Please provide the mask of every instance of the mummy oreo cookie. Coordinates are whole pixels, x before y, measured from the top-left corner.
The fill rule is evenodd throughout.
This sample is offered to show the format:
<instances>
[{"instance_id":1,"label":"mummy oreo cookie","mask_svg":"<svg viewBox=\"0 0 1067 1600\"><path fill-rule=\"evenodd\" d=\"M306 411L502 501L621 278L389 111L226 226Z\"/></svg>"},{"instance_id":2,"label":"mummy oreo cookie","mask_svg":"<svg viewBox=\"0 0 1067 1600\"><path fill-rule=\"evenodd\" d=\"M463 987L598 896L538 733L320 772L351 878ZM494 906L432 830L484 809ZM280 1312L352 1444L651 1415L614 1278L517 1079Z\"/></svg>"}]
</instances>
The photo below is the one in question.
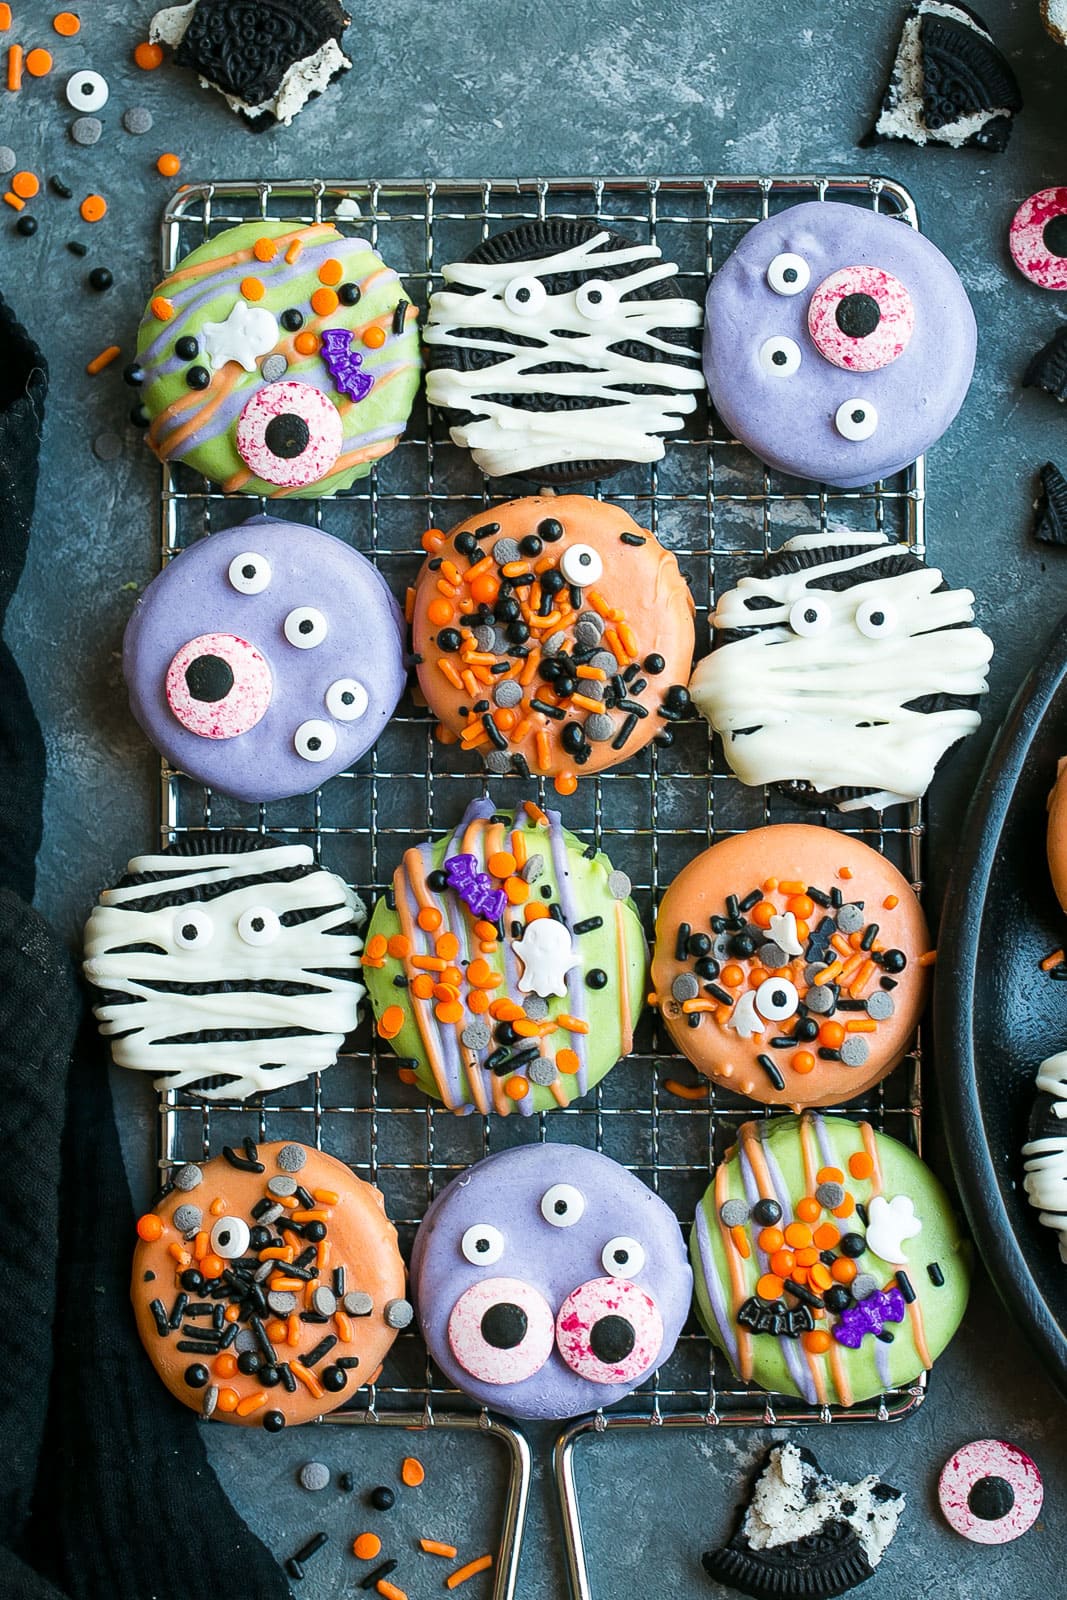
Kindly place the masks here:
<instances>
[{"instance_id":1,"label":"mummy oreo cookie","mask_svg":"<svg viewBox=\"0 0 1067 1600\"><path fill-rule=\"evenodd\" d=\"M1040 1063L1035 1079L1036 1097L1030 1113L1027 1142L1023 1145L1024 1169L1023 1188L1042 1225L1058 1235L1060 1260L1067 1264L1067 1051L1063 1051Z\"/></svg>"},{"instance_id":2,"label":"mummy oreo cookie","mask_svg":"<svg viewBox=\"0 0 1067 1600\"><path fill-rule=\"evenodd\" d=\"M807 1113L743 1123L736 1145L719 1165L698 1209L689 1242L695 1277L695 1308L712 1341L723 1350L739 1378L773 1392L799 1396L812 1405L851 1405L912 1382L930 1367L954 1335L966 1307L970 1283L970 1254L940 1183L911 1150L865 1123Z\"/></svg>"},{"instance_id":3,"label":"mummy oreo cookie","mask_svg":"<svg viewBox=\"0 0 1067 1600\"><path fill-rule=\"evenodd\" d=\"M664 455L664 436L681 430L702 388L695 339L703 319L699 304L681 295L675 263L663 261L659 247L627 238L593 224L552 219L528 224L485 240L465 260L443 266L444 287L431 296L424 338L428 355L427 398L443 411L453 442L471 449L475 462L489 476L533 476L539 483L568 484L604 477L630 463L653 462Z\"/></svg>"},{"instance_id":4,"label":"mummy oreo cookie","mask_svg":"<svg viewBox=\"0 0 1067 1600\"><path fill-rule=\"evenodd\" d=\"M766 464L795 476L848 488L875 482L906 467L943 434L964 401L974 365L977 332L973 312L955 269L930 241L901 221L841 202L812 202L786 209L751 228L712 279L706 302L704 368L712 400L725 425Z\"/></svg>"},{"instance_id":5,"label":"mummy oreo cookie","mask_svg":"<svg viewBox=\"0 0 1067 1600\"><path fill-rule=\"evenodd\" d=\"M339 540L309 527L264 516L195 542L171 561L140 596L126 631L122 661L133 714L150 740L174 766L222 793L247 801L267 801L309 792L359 759L379 737L400 699L406 679L403 618L384 580L365 557Z\"/></svg>"},{"instance_id":6,"label":"mummy oreo cookie","mask_svg":"<svg viewBox=\"0 0 1067 1600\"><path fill-rule=\"evenodd\" d=\"M256 221L214 236L182 260L154 291L139 328L137 350L141 399L149 420L148 441L162 462L181 462L229 492L275 497L326 497L348 488L394 448L404 429L418 387L420 366L416 313L399 278L363 239L344 237L334 225Z\"/></svg>"},{"instance_id":7,"label":"mummy oreo cookie","mask_svg":"<svg viewBox=\"0 0 1067 1600\"><path fill-rule=\"evenodd\" d=\"M801 800L844 810L881 809L921 797L945 753L980 725L977 702L986 689L993 642L974 623L974 595L967 589L954 590L905 546L892 544L882 534L843 532L798 535L770 557L759 574L743 577L719 598L712 620L713 651L696 668L689 687L694 703L720 735L731 768L747 785L777 784Z\"/></svg>"},{"instance_id":8,"label":"mummy oreo cookie","mask_svg":"<svg viewBox=\"0 0 1067 1600\"><path fill-rule=\"evenodd\" d=\"M601 1154L576 1145L522 1145L486 1158L452 1181L432 1203L415 1237L410 1278L419 1323L431 1356L448 1380L480 1404L513 1417L558 1420L610 1405L630 1393L671 1356L689 1308L693 1280L677 1220L664 1202L627 1170Z\"/></svg>"},{"instance_id":9,"label":"mummy oreo cookie","mask_svg":"<svg viewBox=\"0 0 1067 1600\"><path fill-rule=\"evenodd\" d=\"M332 1411L377 1377L399 1329L411 1322L403 1261L381 1192L325 1152L294 1143L255 1144L247 1138L241 1148L226 1147L222 1156L176 1168L169 1191L138 1221L131 1290L138 1331L153 1364L172 1395L204 1417L275 1432Z\"/></svg>"},{"instance_id":10,"label":"mummy oreo cookie","mask_svg":"<svg viewBox=\"0 0 1067 1600\"><path fill-rule=\"evenodd\" d=\"M392 900L380 899L370 925L362 966L379 1033L413 1067L418 1085L451 1110L529 1114L567 1105L590 1090L631 1048L644 997L648 952L628 881L601 852L590 853L560 823L559 813L530 806L515 813L497 811L488 799L471 803L455 831L441 840L408 849L394 874Z\"/></svg>"},{"instance_id":11,"label":"mummy oreo cookie","mask_svg":"<svg viewBox=\"0 0 1067 1600\"><path fill-rule=\"evenodd\" d=\"M655 1002L674 1044L713 1082L769 1105L798 1107L841 1103L867 1091L898 1064L912 1041L927 996L930 958L926 920L909 884L891 863L858 839L818 826L778 825L724 838L688 864L673 880L659 908L652 972Z\"/></svg>"},{"instance_id":12,"label":"mummy oreo cookie","mask_svg":"<svg viewBox=\"0 0 1067 1600\"><path fill-rule=\"evenodd\" d=\"M688 681L694 642L694 602L674 555L619 507L579 495L543 495L512 501L467 518L446 535L433 528L422 539L428 554L414 589L412 628L420 686L446 740L480 756L493 775L553 775L558 792L571 794L579 778L625 761L657 738L666 743L689 702Z\"/></svg>"},{"instance_id":13,"label":"mummy oreo cookie","mask_svg":"<svg viewBox=\"0 0 1067 1600\"><path fill-rule=\"evenodd\" d=\"M187 1089L209 1099L236 1099L273 1091L332 1066L347 1034L356 1027L363 990L358 978L364 906L340 878L316 865L310 848L258 835L192 831L164 852L134 858L116 887L104 890L85 927L83 972L100 994L93 1009L117 1065L155 1074L155 1088Z\"/></svg>"}]
</instances>

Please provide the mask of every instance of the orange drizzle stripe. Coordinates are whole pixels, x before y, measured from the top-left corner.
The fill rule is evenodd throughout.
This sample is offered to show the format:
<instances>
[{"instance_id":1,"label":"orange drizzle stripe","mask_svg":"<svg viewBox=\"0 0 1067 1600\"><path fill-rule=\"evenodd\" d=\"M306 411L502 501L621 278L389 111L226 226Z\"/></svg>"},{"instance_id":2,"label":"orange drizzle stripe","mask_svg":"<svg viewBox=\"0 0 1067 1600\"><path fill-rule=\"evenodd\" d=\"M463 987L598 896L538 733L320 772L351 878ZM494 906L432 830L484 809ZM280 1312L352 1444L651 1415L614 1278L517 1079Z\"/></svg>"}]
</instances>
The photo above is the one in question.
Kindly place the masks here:
<instances>
[{"instance_id":1,"label":"orange drizzle stripe","mask_svg":"<svg viewBox=\"0 0 1067 1600\"><path fill-rule=\"evenodd\" d=\"M800 1132L805 1176L805 1192L814 1195L819 1164L810 1114L806 1113L801 1116ZM853 1393L844 1362L844 1352L836 1340L832 1340L826 1356L838 1400L845 1406L852 1405ZM809 1355L809 1366L819 1357Z\"/></svg>"},{"instance_id":2,"label":"orange drizzle stripe","mask_svg":"<svg viewBox=\"0 0 1067 1600\"><path fill-rule=\"evenodd\" d=\"M162 287L211 274L254 259L254 244L246 248L221 257L175 269ZM279 248L295 239L300 239L302 243L318 240L335 231L332 224L320 223L305 226L291 233L274 236L273 241Z\"/></svg>"},{"instance_id":3,"label":"orange drizzle stripe","mask_svg":"<svg viewBox=\"0 0 1067 1600\"><path fill-rule=\"evenodd\" d=\"M418 903L422 878L422 859L418 850L414 847L405 852L402 863L394 874L396 908L402 931L409 941L412 949L416 948L417 928L404 892L404 879L408 880ZM444 1067L430 1020L429 1003L420 1000L409 987L413 1012L439 1094L444 1104L452 1109L446 1085ZM415 861L415 871L412 870L412 857ZM422 892L427 892L423 883Z\"/></svg>"},{"instance_id":4,"label":"orange drizzle stripe","mask_svg":"<svg viewBox=\"0 0 1067 1600\"><path fill-rule=\"evenodd\" d=\"M762 1198L776 1199L775 1191L765 1159L756 1123L743 1124L741 1131L741 1139ZM805 1349L804 1354L810 1371L818 1402L825 1405L827 1398L825 1376L819 1359Z\"/></svg>"},{"instance_id":5,"label":"orange drizzle stripe","mask_svg":"<svg viewBox=\"0 0 1067 1600\"><path fill-rule=\"evenodd\" d=\"M723 1160L716 1171L714 1183L716 1220L723 1243L730 1277L734 1323L736 1330L739 1375L746 1381L750 1381L753 1368L751 1333L736 1321L736 1316L747 1296L743 1262L721 1217L721 1209L727 1198L726 1187L727 1162Z\"/></svg>"},{"instance_id":6,"label":"orange drizzle stripe","mask_svg":"<svg viewBox=\"0 0 1067 1600\"><path fill-rule=\"evenodd\" d=\"M617 957L619 966L620 982L620 1017L622 1048L622 1055L628 1055L633 1045L633 1014L629 967L627 956L626 933L624 918L624 906L622 900L615 900L615 912Z\"/></svg>"},{"instance_id":7,"label":"orange drizzle stripe","mask_svg":"<svg viewBox=\"0 0 1067 1600\"><path fill-rule=\"evenodd\" d=\"M921 1307L917 1298L907 1306L916 1351L928 1371L933 1365L926 1338ZM873 1196L883 1193L884 1182L880 1164L874 1130L869 1123L864 1122L860 1124L865 1150L872 1162L871 1187Z\"/></svg>"},{"instance_id":8,"label":"orange drizzle stripe","mask_svg":"<svg viewBox=\"0 0 1067 1600\"><path fill-rule=\"evenodd\" d=\"M244 371L235 363L228 363L229 371L224 368L219 382L201 408L170 434L156 447L160 460L168 460L178 451L187 439L206 424L235 386ZM172 409L168 407L161 415L166 418Z\"/></svg>"}]
</instances>

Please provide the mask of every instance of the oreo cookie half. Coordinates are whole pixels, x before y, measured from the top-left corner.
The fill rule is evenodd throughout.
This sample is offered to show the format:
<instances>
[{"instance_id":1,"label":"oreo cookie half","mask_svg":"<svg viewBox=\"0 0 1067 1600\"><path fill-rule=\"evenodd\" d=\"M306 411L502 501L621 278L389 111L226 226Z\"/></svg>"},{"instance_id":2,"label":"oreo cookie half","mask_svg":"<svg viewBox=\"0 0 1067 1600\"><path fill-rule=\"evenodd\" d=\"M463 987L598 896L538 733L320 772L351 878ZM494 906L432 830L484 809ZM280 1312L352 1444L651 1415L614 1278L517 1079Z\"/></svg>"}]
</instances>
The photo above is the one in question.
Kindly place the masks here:
<instances>
[{"instance_id":1,"label":"oreo cookie half","mask_svg":"<svg viewBox=\"0 0 1067 1600\"><path fill-rule=\"evenodd\" d=\"M1045 390L1061 402L1067 400L1067 324L1058 329L1054 335L1030 360L1025 370L1022 381L1022 387L1038 387Z\"/></svg>"},{"instance_id":2,"label":"oreo cookie half","mask_svg":"<svg viewBox=\"0 0 1067 1600\"><path fill-rule=\"evenodd\" d=\"M931 143L977 148L990 153L1003 152L1010 138L1013 116L1022 109L1022 98L1013 71L979 15L966 6L935 0L921 0L908 8L890 75L875 126L861 143L867 146L891 139L905 139L920 145Z\"/></svg>"},{"instance_id":3,"label":"oreo cookie half","mask_svg":"<svg viewBox=\"0 0 1067 1600\"><path fill-rule=\"evenodd\" d=\"M1063 1199L1067 1177L1067 1051L1044 1060L1038 1068L1035 1081L1037 1092L1028 1120L1027 1141L1023 1146L1024 1168L1024 1190L1041 1223L1058 1234L1061 1261L1067 1262L1067 1212Z\"/></svg>"},{"instance_id":4,"label":"oreo cookie half","mask_svg":"<svg viewBox=\"0 0 1067 1600\"><path fill-rule=\"evenodd\" d=\"M1051 462L1047 462L1040 472L1040 493L1035 508L1035 518L1032 531L1034 538L1043 543L1062 546L1067 545L1067 477Z\"/></svg>"},{"instance_id":5,"label":"oreo cookie half","mask_svg":"<svg viewBox=\"0 0 1067 1600\"><path fill-rule=\"evenodd\" d=\"M757 1600L825 1600L844 1593L871 1577L896 1531L905 1502L900 1492L871 1475L854 1485L839 1483L824 1473L811 1451L789 1444L770 1448L736 1532L724 1547L703 1553L702 1565L710 1578Z\"/></svg>"},{"instance_id":6,"label":"oreo cookie half","mask_svg":"<svg viewBox=\"0 0 1067 1600\"><path fill-rule=\"evenodd\" d=\"M659 249L587 223L547 219L487 239L463 261L444 267L445 287L431 295L424 339L428 364L427 397L442 413L454 442L470 448L479 467L490 476L520 476L541 484L566 485L610 475L629 463L659 460L664 452L663 435L680 429L705 386L699 362L701 305L683 295L676 280L677 266L662 260Z\"/></svg>"}]
</instances>

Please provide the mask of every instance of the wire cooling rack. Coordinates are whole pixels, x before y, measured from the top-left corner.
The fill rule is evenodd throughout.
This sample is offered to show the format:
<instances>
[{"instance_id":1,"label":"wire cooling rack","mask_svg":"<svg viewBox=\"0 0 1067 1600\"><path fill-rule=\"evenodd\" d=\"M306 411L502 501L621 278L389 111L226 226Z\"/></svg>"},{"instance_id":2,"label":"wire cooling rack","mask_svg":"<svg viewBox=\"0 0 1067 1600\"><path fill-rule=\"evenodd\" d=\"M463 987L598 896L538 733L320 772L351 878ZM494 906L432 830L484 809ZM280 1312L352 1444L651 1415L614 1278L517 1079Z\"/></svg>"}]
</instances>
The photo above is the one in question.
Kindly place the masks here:
<instances>
[{"instance_id":1,"label":"wire cooling rack","mask_svg":"<svg viewBox=\"0 0 1067 1600\"><path fill-rule=\"evenodd\" d=\"M666 1079L697 1080L647 1012L633 1051L580 1103L531 1118L454 1117L399 1080L391 1051L380 1050L366 1020L333 1070L249 1104L201 1101L173 1090L160 1096L160 1167L205 1156L241 1139L296 1138L328 1149L381 1189L406 1251L432 1197L469 1163L514 1144L550 1140L593 1146L637 1173L688 1224L716 1162L757 1108L714 1086L703 1101L681 1100L665 1088ZM163 843L193 828L242 828L305 841L370 904L388 885L401 852L431 832L453 827L470 799L487 791L501 807L532 797L560 807L566 825L628 873L648 929L673 874L718 836L817 814L736 781L701 718L676 724L673 745L649 748L620 768L581 781L577 794L561 801L535 780L484 779L451 748L434 746L430 714L406 697L378 744L359 764L306 798L255 806L224 799L164 765L161 790ZM254 218L337 222L342 232L366 236L402 276L421 313L445 263L465 256L481 239L527 220L554 217L596 222L659 245L687 293L702 300L706 281L752 224L798 201L831 199L876 209L917 227L915 206L904 188L881 177L746 177L209 183L185 186L168 205L162 225L163 269L224 228ZM620 503L677 555L697 603L697 658L708 649L708 612L717 596L792 534L819 529L878 529L924 553L924 462L870 489L839 492L768 471L701 405L658 463L631 467L588 491ZM423 530L454 523L510 495L504 483L485 480L420 399L402 442L350 491L326 501L286 501L284 514L350 541L376 564L399 597L419 570ZM560 1436L555 1458L572 1584L581 1597L589 1594L571 1455L579 1437L616 1428L896 1420L920 1402L923 1382L848 1411L764 1394L741 1384L692 1321L668 1363L623 1406L574 1424ZM477 1416L430 1362L416 1332L400 1336L377 1385L362 1390L338 1420L472 1426ZM270 502L223 494L187 468L163 467L161 526L163 562L194 540L271 508ZM914 805L889 812L890 822L822 812L822 824L865 838L921 888L922 818ZM919 1050L851 1111L918 1148L920 1135ZM530 1465L521 1434L483 1416L510 1448L511 1480L494 1595L513 1594Z\"/></svg>"}]
</instances>

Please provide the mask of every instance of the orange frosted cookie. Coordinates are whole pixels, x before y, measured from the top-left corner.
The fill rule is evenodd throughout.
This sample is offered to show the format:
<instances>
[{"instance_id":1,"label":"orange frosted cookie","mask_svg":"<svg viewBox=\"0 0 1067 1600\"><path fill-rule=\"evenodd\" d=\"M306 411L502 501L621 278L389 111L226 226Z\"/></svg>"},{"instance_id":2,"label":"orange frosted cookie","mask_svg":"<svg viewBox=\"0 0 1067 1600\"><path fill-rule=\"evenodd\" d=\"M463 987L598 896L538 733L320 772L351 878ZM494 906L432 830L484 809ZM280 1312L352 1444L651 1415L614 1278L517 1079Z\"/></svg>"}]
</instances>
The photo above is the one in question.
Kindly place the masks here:
<instances>
[{"instance_id":1,"label":"orange frosted cookie","mask_svg":"<svg viewBox=\"0 0 1067 1600\"><path fill-rule=\"evenodd\" d=\"M446 737L479 754L493 774L552 774L561 793L571 793L578 777L624 762L668 729L689 703L687 684L694 646L693 601L674 556L619 507L578 495L533 496L484 509L444 535L433 529L422 540L429 553L414 590L412 626L420 686Z\"/></svg>"},{"instance_id":2,"label":"orange frosted cookie","mask_svg":"<svg viewBox=\"0 0 1067 1600\"><path fill-rule=\"evenodd\" d=\"M1047 853L1050 873L1054 889L1061 906L1067 911L1067 758L1061 758L1057 768L1057 777L1048 801Z\"/></svg>"},{"instance_id":3,"label":"orange frosted cookie","mask_svg":"<svg viewBox=\"0 0 1067 1600\"><path fill-rule=\"evenodd\" d=\"M910 1046L926 997L932 957L925 917L909 884L890 862L857 839L823 827L780 824L723 839L690 863L669 887L658 914L652 976L657 1003L672 1040L707 1078L765 1104L794 1107L834 1105L856 1097L889 1073Z\"/></svg>"}]
</instances>

